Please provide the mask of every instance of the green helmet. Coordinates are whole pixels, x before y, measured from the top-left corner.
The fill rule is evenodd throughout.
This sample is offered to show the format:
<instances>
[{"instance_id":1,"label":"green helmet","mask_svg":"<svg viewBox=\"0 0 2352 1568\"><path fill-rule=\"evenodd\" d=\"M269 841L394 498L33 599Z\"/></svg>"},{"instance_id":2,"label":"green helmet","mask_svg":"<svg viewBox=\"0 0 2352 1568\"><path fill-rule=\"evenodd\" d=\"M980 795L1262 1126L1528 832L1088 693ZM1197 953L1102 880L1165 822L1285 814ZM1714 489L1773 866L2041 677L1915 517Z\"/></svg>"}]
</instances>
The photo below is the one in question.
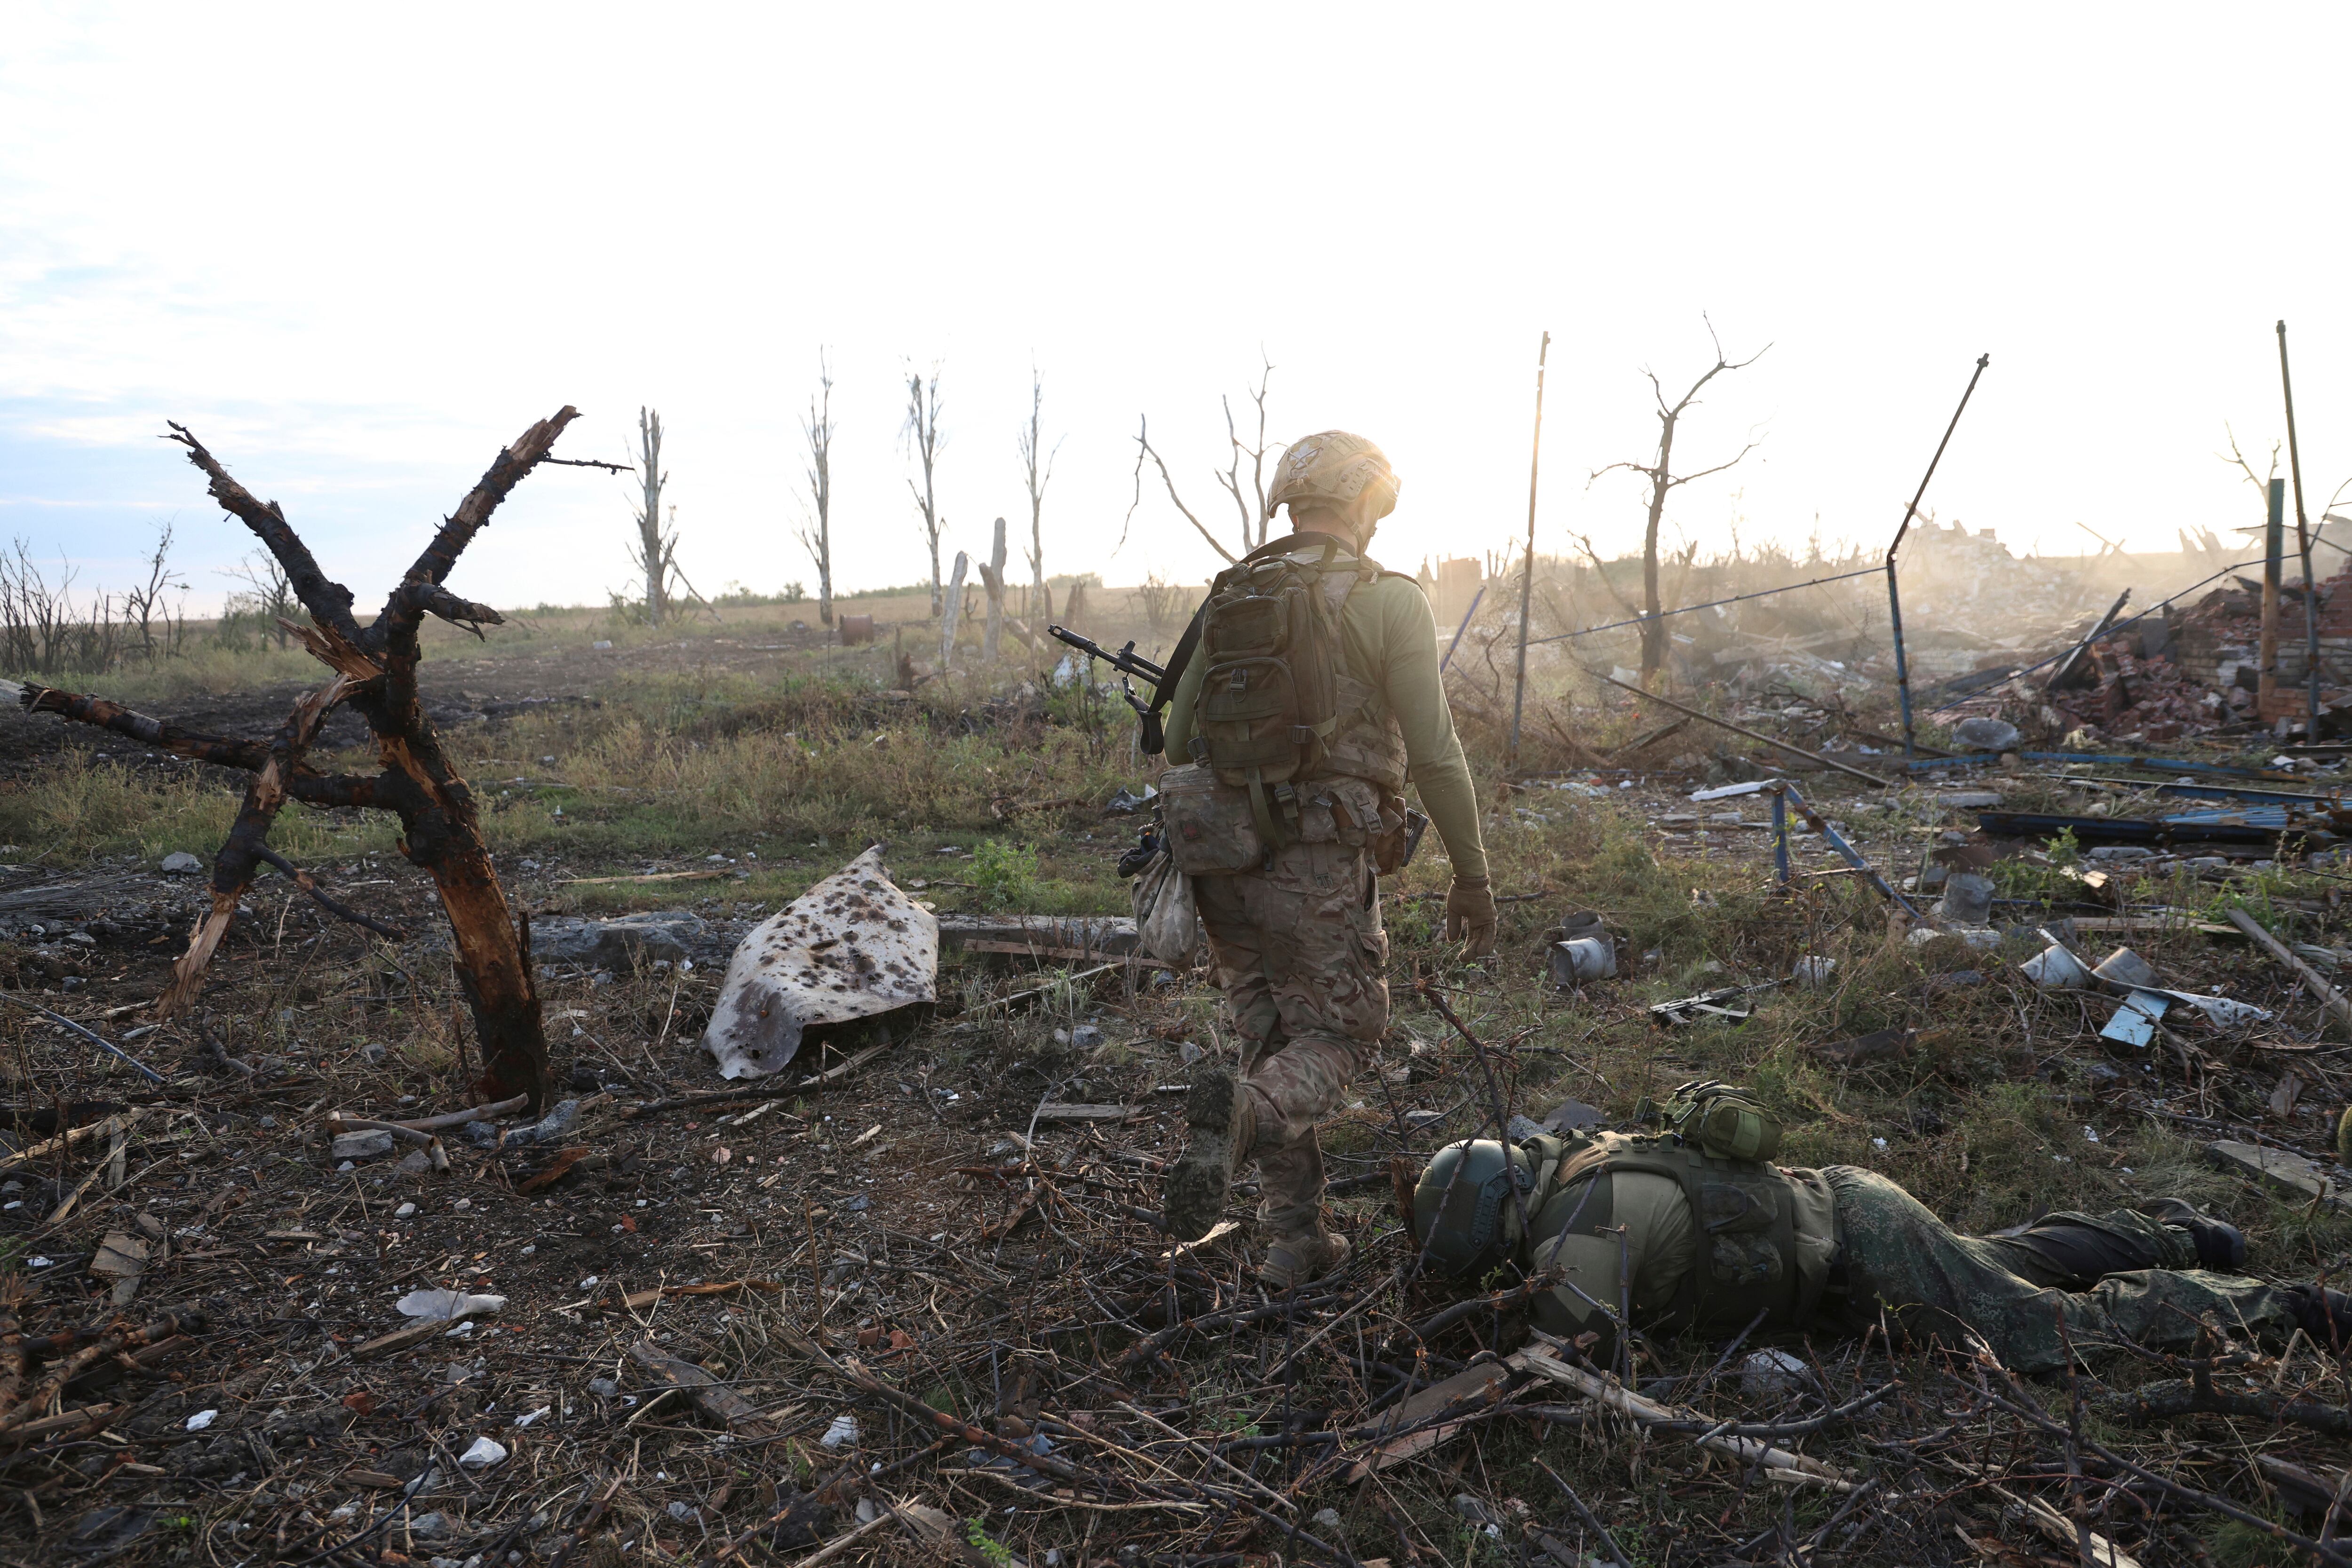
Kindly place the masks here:
<instances>
[{"instance_id":1,"label":"green helmet","mask_svg":"<svg viewBox=\"0 0 2352 1568\"><path fill-rule=\"evenodd\" d=\"M1507 1261L1521 1236L1521 1203L1532 1203L1537 1174L1534 1161L1526 1149L1483 1138L1449 1144L1435 1153L1423 1172L1414 1193L1414 1229L1425 1247L1428 1265L1447 1277L1479 1278ZM1520 1200L1514 1201L1510 1189L1516 1184Z\"/></svg>"}]
</instances>

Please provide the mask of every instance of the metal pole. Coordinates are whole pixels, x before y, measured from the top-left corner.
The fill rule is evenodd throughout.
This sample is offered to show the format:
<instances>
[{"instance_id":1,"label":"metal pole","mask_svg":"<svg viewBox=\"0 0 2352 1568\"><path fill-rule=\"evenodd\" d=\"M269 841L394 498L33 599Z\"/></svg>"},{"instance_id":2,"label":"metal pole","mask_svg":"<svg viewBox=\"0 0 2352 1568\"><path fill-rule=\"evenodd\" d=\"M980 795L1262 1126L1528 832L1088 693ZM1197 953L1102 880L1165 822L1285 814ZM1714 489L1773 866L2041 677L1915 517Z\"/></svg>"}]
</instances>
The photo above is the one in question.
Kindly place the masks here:
<instances>
[{"instance_id":1,"label":"metal pole","mask_svg":"<svg viewBox=\"0 0 2352 1568\"><path fill-rule=\"evenodd\" d=\"M1896 552L1961 416L1984 369L1989 365L1989 353L1979 356L1969 382L1913 499L1906 510L1887 552L1885 563L1890 605L1890 626L1894 646L1906 757L1916 756L1909 679L1902 628L1896 571Z\"/></svg>"},{"instance_id":2,"label":"metal pole","mask_svg":"<svg viewBox=\"0 0 2352 1568\"><path fill-rule=\"evenodd\" d=\"M1528 527L1528 539L1519 622L1513 716L1507 765L1516 767L1518 757L1524 700L1533 575L1535 568L1536 519L1544 384L1549 334L1545 331L1539 347Z\"/></svg>"},{"instance_id":3,"label":"metal pole","mask_svg":"<svg viewBox=\"0 0 2352 1568\"><path fill-rule=\"evenodd\" d=\"M1444 673L1466 630L1467 626L1483 599L1486 585L1482 584L1462 619L1445 654L1441 661L1441 674Z\"/></svg>"},{"instance_id":4,"label":"metal pole","mask_svg":"<svg viewBox=\"0 0 2352 1568\"><path fill-rule=\"evenodd\" d=\"M1777 784L1771 792L1771 829L1778 880L1784 888L1791 879L1786 794Z\"/></svg>"},{"instance_id":5,"label":"metal pole","mask_svg":"<svg viewBox=\"0 0 2352 1568\"><path fill-rule=\"evenodd\" d=\"M2299 544L2303 572L2307 667L2308 705L2305 742L2308 744L2318 742L2321 682L2316 604L2317 589L2312 561L2312 541L2305 507L2288 360L2285 322L2282 320L2276 323Z\"/></svg>"}]
</instances>

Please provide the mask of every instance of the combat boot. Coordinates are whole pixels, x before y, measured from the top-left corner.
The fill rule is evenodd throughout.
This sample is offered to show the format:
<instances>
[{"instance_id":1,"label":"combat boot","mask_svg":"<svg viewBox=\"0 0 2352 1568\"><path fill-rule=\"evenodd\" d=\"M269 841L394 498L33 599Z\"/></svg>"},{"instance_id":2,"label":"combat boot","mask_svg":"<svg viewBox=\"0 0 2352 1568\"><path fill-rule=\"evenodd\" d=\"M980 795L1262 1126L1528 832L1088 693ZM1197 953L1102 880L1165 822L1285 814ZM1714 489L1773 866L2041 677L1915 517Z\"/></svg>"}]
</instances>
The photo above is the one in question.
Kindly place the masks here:
<instances>
[{"instance_id":1,"label":"combat boot","mask_svg":"<svg viewBox=\"0 0 2352 1568\"><path fill-rule=\"evenodd\" d=\"M1345 1265L1352 1255L1351 1244L1343 1237L1318 1226L1310 1231L1276 1237L1268 1247L1266 1257L1256 1274L1261 1283L1270 1292L1279 1293L1330 1274Z\"/></svg>"},{"instance_id":2,"label":"combat boot","mask_svg":"<svg viewBox=\"0 0 2352 1568\"><path fill-rule=\"evenodd\" d=\"M2144 1214L2188 1232L2195 1244L2200 1268L2232 1274L2242 1268L2247 1253L2246 1238L2238 1227L2207 1215L2179 1198L2159 1198L2137 1205Z\"/></svg>"},{"instance_id":3,"label":"combat boot","mask_svg":"<svg viewBox=\"0 0 2352 1568\"><path fill-rule=\"evenodd\" d=\"M2305 1333L2322 1348L2333 1350L2352 1347L2352 1295L2315 1282L2286 1287L2287 1293L2295 1299L2296 1318Z\"/></svg>"},{"instance_id":4,"label":"combat boot","mask_svg":"<svg viewBox=\"0 0 2352 1568\"><path fill-rule=\"evenodd\" d=\"M1234 1177L1255 1141L1255 1107L1244 1079L1228 1068L1214 1066L1197 1073L1191 1087L1185 1110L1189 1131L1186 1147L1170 1169L1163 1186L1163 1224L1179 1240L1197 1240L1218 1222L1230 1202Z\"/></svg>"}]
</instances>

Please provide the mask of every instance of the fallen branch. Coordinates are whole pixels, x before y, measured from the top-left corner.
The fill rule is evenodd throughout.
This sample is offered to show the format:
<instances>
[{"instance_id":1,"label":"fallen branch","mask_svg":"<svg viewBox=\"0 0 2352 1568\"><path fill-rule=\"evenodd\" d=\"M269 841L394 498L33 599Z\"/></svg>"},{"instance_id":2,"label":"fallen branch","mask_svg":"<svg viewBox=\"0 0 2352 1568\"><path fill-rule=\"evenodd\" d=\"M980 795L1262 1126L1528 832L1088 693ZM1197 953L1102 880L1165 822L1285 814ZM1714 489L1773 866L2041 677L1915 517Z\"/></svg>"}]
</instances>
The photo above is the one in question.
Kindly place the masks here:
<instances>
[{"instance_id":1,"label":"fallen branch","mask_svg":"<svg viewBox=\"0 0 2352 1568\"><path fill-rule=\"evenodd\" d=\"M2250 1417L2268 1423L2293 1423L2339 1438L2352 1438L2352 1411L2273 1392L2232 1393L2198 1385L2192 1379L2151 1384L2101 1403L2102 1416L2126 1424L2146 1424L2199 1413Z\"/></svg>"},{"instance_id":2,"label":"fallen branch","mask_svg":"<svg viewBox=\"0 0 2352 1568\"><path fill-rule=\"evenodd\" d=\"M1826 1486L1840 1491L1849 1490L1855 1483L1836 1467L1774 1447L1759 1439L1730 1436L1698 1417L1696 1413L1664 1405L1628 1390L1614 1379L1573 1366L1537 1351L1527 1351L1521 1358L1528 1370L1573 1390L1644 1426L1685 1434L1684 1424L1699 1422L1704 1430L1689 1439L1699 1446L1782 1474L1785 1479Z\"/></svg>"}]
</instances>

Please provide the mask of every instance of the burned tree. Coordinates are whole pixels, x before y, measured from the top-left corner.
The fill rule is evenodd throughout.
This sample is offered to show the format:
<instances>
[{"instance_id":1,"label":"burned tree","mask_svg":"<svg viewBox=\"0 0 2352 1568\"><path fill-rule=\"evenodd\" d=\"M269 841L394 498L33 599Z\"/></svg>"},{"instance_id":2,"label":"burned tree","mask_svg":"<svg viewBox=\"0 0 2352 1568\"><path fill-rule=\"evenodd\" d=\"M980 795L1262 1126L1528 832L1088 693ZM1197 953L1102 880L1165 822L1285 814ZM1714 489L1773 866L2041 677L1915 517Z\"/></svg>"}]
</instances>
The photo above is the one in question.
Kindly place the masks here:
<instances>
[{"instance_id":1,"label":"burned tree","mask_svg":"<svg viewBox=\"0 0 2352 1568\"><path fill-rule=\"evenodd\" d=\"M818 574L820 620L828 628L834 622L830 529L830 447L835 428L830 416L831 382L828 365L820 353L820 392L812 401L802 428L809 449L807 475L813 516L812 522L797 531L797 536L811 557Z\"/></svg>"},{"instance_id":2,"label":"burned tree","mask_svg":"<svg viewBox=\"0 0 2352 1568\"><path fill-rule=\"evenodd\" d=\"M643 497L641 508L634 513L640 539L631 550L631 559L644 574L647 618L652 626L659 627L668 614L667 581L674 568L677 539L674 528L666 535L662 525L661 495L667 478L661 467L662 425L657 412L640 407L640 471Z\"/></svg>"},{"instance_id":3,"label":"burned tree","mask_svg":"<svg viewBox=\"0 0 2352 1568\"><path fill-rule=\"evenodd\" d=\"M1670 406L1654 371L1643 371L1651 384L1662 430L1654 463L1619 462L1592 472L1589 483L1608 473L1621 469L1643 475L1649 482L1643 550L1643 590L1641 673L1645 682L1665 663L1668 636L1661 613L1658 543L1664 509L1671 492L1681 486L1731 468L1755 448L1757 441L1751 440L1728 460L1690 474L1674 475L1671 465L1680 419L1696 405L1699 394L1717 375L1752 365L1771 345L1739 362L1727 362L1710 321L1707 328L1716 351L1716 362Z\"/></svg>"},{"instance_id":4,"label":"burned tree","mask_svg":"<svg viewBox=\"0 0 2352 1568\"><path fill-rule=\"evenodd\" d=\"M1033 404L1030 420L1018 435L1018 447L1024 464L1032 512L1031 540L1026 554L1032 575L1031 596L1024 613L1032 626L1043 625L1053 614L1049 586L1043 570L1042 518L1043 498L1051 478L1053 459L1061 443L1041 457L1042 382L1033 366Z\"/></svg>"},{"instance_id":5,"label":"burned tree","mask_svg":"<svg viewBox=\"0 0 2352 1568\"><path fill-rule=\"evenodd\" d=\"M475 632L503 618L494 609L461 599L443 586L457 558L514 487L548 456L555 439L578 413L567 405L504 448L415 561L371 624L356 621L351 590L327 577L276 502L257 500L185 428L173 423L170 436L206 476L213 499L252 529L282 570L310 621L288 627L334 674L323 686L301 698L272 740L254 741L205 734L131 711L110 700L26 682L19 698L25 707L104 728L175 755L252 773L239 813L214 863L209 904L155 1009L159 1019L180 1016L191 1005L244 892L263 864L278 868L329 911L391 937L404 934L344 907L266 842L278 812L289 799L319 808L386 809L401 817L403 854L432 875L453 935L457 973L474 1016L485 1068L477 1091L492 1100L525 1093L539 1108L551 1086L530 958L528 917L510 912L480 832L474 795L448 760L418 698L419 630L425 614ZM373 776L322 774L308 761L308 749L329 711L347 702L363 717L374 737L383 769Z\"/></svg>"},{"instance_id":6,"label":"burned tree","mask_svg":"<svg viewBox=\"0 0 2352 1568\"><path fill-rule=\"evenodd\" d=\"M919 488L908 481L925 534L930 560L931 613L935 618L943 614L940 551L944 521L936 510L935 461L941 438L939 428L940 400L939 372L935 364L928 381L910 368L908 372L908 405L903 434L921 464L922 482Z\"/></svg>"}]
</instances>

